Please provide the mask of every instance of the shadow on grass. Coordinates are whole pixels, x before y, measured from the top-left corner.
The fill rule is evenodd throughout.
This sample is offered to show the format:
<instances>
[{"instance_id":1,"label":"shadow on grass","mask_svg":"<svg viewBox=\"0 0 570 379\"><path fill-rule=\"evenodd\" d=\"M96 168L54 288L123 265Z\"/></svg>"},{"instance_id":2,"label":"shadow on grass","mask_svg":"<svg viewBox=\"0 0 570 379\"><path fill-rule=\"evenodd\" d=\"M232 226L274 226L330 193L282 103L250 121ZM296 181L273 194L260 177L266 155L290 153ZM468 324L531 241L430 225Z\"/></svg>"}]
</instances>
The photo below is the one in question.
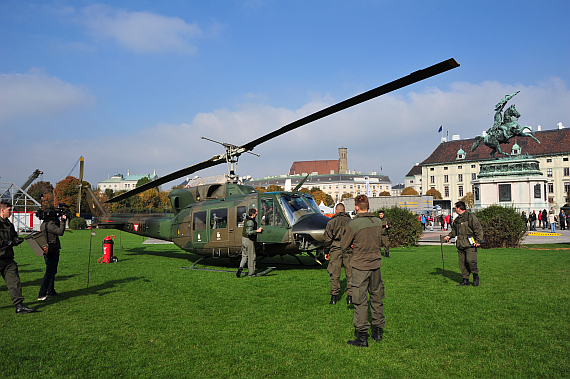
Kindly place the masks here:
<instances>
[{"instance_id":1,"label":"shadow on grass","mask_svg":"<svg viewBox=\"0 0 570 379\"><path fill-rule=\"evenodd\" d=\"M130 248L124 249L121 251L127 255L149 255L165 257L179 259L190 260L191 257L196 257L196 260L200 257L190 253L185 252L169 251L153 251L143 247L138 247L136 248Z\"/></svg>"},{"instance_id":2,"label":"shadow on grass","mask_svg":"<svg viewBox=\"0 0 570 379\"><path fill-rule=\"evenodd\" d=\"M459 273L445 269L445 273L442 268L437 267L433 269L435 270L429 273L431 274L429 275L440 276L444 277L452 281L454 281L458 283L461 283L463 279L460 273Z\"/></svg>"}]
</instances>

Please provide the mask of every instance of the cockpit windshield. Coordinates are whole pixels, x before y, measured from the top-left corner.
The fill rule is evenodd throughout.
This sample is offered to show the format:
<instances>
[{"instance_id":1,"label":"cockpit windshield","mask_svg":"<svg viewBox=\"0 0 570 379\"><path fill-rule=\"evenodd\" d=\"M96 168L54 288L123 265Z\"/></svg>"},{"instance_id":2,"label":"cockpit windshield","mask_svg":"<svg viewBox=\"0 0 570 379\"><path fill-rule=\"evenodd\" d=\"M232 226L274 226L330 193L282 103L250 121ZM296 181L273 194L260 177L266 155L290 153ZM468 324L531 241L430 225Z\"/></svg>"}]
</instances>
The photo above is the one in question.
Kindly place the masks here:
<instances>
[{"instance_id":1,"label":"cockpit windshield","mask_svg":"<svg viewBox=\"0 0 570 379\"><path fill-rule=\"evenodd\" d=\"M302 216L309 214L319 214L320 210L311 196L307 194L282 194L279 198L279 202L288 221L290 225L294 225Z\"/></svg>"}]
</instances>

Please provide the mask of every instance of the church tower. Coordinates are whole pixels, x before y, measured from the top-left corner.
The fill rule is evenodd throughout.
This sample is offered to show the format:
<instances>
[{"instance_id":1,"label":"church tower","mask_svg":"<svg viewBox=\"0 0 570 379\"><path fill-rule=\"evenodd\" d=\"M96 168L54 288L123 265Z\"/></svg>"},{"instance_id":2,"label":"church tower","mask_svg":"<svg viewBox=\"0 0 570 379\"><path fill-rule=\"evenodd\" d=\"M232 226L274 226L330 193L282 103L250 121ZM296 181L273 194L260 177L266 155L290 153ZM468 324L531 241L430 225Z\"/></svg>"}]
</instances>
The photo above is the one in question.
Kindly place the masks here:
<instances>
[{"instance_id":1,"label":"church tower","mask_svg":"<svg viewBox=\"0 0 570 379\"><path fill-rule=\"evenodd\" d=\"M338 173L341 174L346 174L348 173L347 164L347 148L342 147L340 148L339 149L339 164Z\"/></svg>"}]
</instances>

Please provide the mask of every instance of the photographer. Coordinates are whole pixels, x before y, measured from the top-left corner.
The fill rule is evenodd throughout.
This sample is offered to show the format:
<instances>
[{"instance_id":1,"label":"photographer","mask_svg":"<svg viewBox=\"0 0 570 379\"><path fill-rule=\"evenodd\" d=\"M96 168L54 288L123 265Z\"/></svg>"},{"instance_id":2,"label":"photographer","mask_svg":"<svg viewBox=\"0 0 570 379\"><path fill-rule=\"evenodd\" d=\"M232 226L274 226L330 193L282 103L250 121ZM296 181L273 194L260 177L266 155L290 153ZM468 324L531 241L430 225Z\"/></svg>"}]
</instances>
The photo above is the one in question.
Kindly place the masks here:
<instances>
[{"instance_id":1,"label":"photographer","mask_svg":"<svg viewBox=\"0 0 570 379\"><path fill-rule=\"evenodd\" d=\"M0 272L5 281L10 294L11 299L16 308L16 313L28 313L36 311L36 308L30 307L26 307L23 303L24 298L22 294L22 289L18 272L17 264L14 260L14 254L13 247L18 245L24 240L17 236L15 229L9 218L12 213L12 205L5 199L0 202Z\"/></svg>"},{"instance_id":2,"label":"photographer","mask_svg":"<svg viewBox=\"0 0 570 379\"><path fill-rule=\"evenodd\" d=\"M49 210L44 212L43 215L44 220L40 226L40 230L45 233L48 245L47 253L44 253L44 258L46 266L46 271L42 281L38 296L38 300L42 301L50 299L48 296L56 296L61 295L55 291L54 285L54 281L59 261L61 245L59 240L59 236L63 236L65 229L65 220L67 219L66 215L61 213L59 210Z\"/></svg>"}]
</instances>

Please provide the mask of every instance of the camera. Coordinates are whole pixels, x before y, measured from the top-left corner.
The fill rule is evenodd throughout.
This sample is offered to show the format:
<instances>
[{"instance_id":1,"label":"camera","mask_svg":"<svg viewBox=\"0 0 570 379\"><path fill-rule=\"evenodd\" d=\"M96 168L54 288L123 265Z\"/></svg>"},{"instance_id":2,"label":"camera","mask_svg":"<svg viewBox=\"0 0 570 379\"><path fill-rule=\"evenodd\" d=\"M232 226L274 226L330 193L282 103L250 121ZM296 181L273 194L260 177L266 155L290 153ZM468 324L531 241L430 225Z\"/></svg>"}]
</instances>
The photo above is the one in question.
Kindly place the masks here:
<instances>
[{"instance_id":1,"label":"camera","mask_svg":"<svg viewBox=\"0 0 570 379\"><path fill-rule=\"evenodd\" d=\"M61 202L56 209L52 207L47 209L41 209L37 210L36 215L40 220L55 220L59 218L64 215L70 220L70 213L69 206Z\"/></svg>"}]
</instances>

